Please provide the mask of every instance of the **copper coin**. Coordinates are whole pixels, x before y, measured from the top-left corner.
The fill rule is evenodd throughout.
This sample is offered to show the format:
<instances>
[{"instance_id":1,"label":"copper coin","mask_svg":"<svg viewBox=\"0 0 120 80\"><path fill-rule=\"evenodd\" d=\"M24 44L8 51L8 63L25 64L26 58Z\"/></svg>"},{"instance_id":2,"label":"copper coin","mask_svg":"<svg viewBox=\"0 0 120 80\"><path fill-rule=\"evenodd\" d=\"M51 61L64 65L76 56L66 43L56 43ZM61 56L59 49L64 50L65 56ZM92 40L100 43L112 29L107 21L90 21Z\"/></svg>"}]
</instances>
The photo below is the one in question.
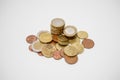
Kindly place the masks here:
<instances>
[{"instance_id":1,"label":"copper coin","mask_svg":"<svg viewBox=\"0 0 120 80\"><path fill-rule=\"evenodd\" d=\"M62 58L61 54L60 56L60 51L56 50L53 54L53 58L56 60L58 60Z\"/></svg>"},{"instance_id":2,"label":"copper coin","mask_svg":"<svg viewBox=\"0 0 120 80\"><path fill-rule=\"evenodd\" d=\"M26 42L30 44L31 44L38 39L37 38L35 35L30 35L26 37Z\"/></svg>"},{"instance_id":3,"label":"copper coin","mask_svg":"<svg viewBox=\"0 0 120 80\"><path fill-rule=\"evenodd\" d=\"M58 42L58 35L54 35L56 34L52 35L52 37L53 41Z\"/></svg>"},{"instance_id":4,"label":"copper coin","mask_svg":"<svg viewBox=\"0 0 120 80\"><path fill-rule=\"evenodd\" d=\"M42 52L40 52L36 53L40 56L43 56Z\"/></svg>"},{"instance_id":5,"label":"copper coin","mask_svg":"<svg viewBox=\"0 0 120 80\"><path fill-rule=\"evenodd\" d=\"M90 39L84 39L82 42L82 43L84 47L85 48L89 49L94 47L94 41Z\"/></svg>"},{"instance_id":6,"label":"copper coin","mask_svg":"<svg viewBox=\"0 0 120 80\"><path fill-rule=\"evenodd\" d=\"M64 57L65 61L69 64L75 64L78 60L78 56L77 55L75 56L70 56L64 55Z\"/></svg>"},{"instance_id":7,"label":"copper coin","mask_svg":"<svg viewBox=\"0 0 120 80\"><path fill-rule=\"evenodd\" d=\"M63 58L65 54L64 53L64 49L62 49L60 50L60 54Z\"/></svg>"},{"instance_id":8,"label":"copper coin","mask_svg":"<svg viewBox=\"0 0 120 80\"><path fill-rule=\"evenodd\" d=\"M33 52L32 45L29 45L29 50Z\"/></svg>"}]
</instances>

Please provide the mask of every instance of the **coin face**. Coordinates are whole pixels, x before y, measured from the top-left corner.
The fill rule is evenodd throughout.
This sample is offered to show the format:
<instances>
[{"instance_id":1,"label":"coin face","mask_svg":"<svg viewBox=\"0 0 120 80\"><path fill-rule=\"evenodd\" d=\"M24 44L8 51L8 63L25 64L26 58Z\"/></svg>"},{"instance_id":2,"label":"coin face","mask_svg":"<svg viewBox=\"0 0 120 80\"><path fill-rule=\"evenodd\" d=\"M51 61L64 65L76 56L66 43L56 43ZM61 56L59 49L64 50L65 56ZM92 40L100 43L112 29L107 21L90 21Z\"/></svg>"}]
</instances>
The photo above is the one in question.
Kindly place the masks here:
<instances>
[{"instance_id":1,"label":"coin face","mask_svg":"<svg viewBox=\"0 0 120 80\"><path fill-rule=\"evenodd\" d=\"M64 55L64 57L65 61L69 64L75 64L78 60L78 56L77 55L75 56L70 56Z\"/></svg>"},{"instance_id":2,"label":"coin face","mask_svg":"<svg viewBox=\"0 0 120 80\"><path fill-rule=\"evenodd\" d=\"M64 48L64 53L68 56L74 56L78 54L77 49L73 46L69 45Z\"/></svg>"},{"instance_id":3,"label":"coin face","mask_svg":"<svg viewBox=\"0 0 120 80\"><path fill-rule=\"evenodd\" d=\"M58 41L63 41L61 42L65 41L69 41L67 37L63 35L59 35L58 37Z\"/></svg>"},{"instance_id":4,"label":"coin face","mask_svg":"<svg viewBox=\"0 0 120 80\"><path fill-rule=\"evenodd\" d=\"M55 52L54 50L53 57L56 61L57 60L61 59L62 57L60 54L61 52L57 50Z\"/></svg>"},{"instance_id":5,"label":"coin face","mask_svg":"<svg viewBox=\"0 0 120 80\"><path fill-rule=\"evenodd\" d=\"M40 52L42 48L42 46L43 44L38 40L32 43L32 50L35 52Z\"/></svg>"},{"instance_id":6,"label":"coin face","mask_svg":"<svg viewBox=\"0 0 120 80\"><path fill-rule=\"evenodd\" d=\"M38 39L42 33L44 33L48 32L49 34L49 31L45 30L41 30L41 32L40 30L37 34Z\"/></svg>"},{"instance_id":7,"label":"coin face","mask_svg":"<svg viewBox=\"0 0 120 80\"><path fill-rule=\"evenodd\" d=\"M46 32L42 33L41 33L39 37L39 40L44 43L47 43L52 41L52 35L50 33Z\"/></svg>"},{"instance_id":8,"label":"coin face","mask_svg":"<svg viewBox=\"0 0 120 80\"><path fill-rule=\"evenodd\" d=\"M88 49L95 47L94 46L94 41L90 39L84 39L82 42L83 46Z\"/></svg>"},{"instance_id":9,"label":"coin face","mask_svg":"<svg viewBox=\"0 0 120 80\"><path fill-rule=\"evenodd\" d=\"M77 31L76 27L69 25L67 26L66 26L63 32L64 32L64 33L67 37L71 37L75 36L75 35Z\"/></svg>"},{"instance_id":10,"label":"coin face","mask_svg":"<svg viewBox=\"0 0 120 80\"><path fill-rule=\"evenodd\" d=\"M77 37L74 38L69 40L70 45L71 44L78 43L79 44L80 43L80 39Z\"/></svg>"},{"instance_id":11,"label":"coin face","mask_svg":"<svg viewBox=\"0 0 120 80\"><path fill-rule=\"evenodd\" d=\"M82 39L87 38L88 38L88 33L85 31L79 31L77 34L78 37Z\"/></svg>"},{"instance_id":12,"label":"coin face","mask_svg":"<svg viewBox=\"0 0 120 80\"><path fill-rule=\"evenodd\" d=\"M65 25L65 23L63 19L59 18L55 18L51 21L51 25L55 27L60 27Z\"/></svg>"},{"instance_id":13,"label":"coin face","mask_svg":"<svg viewBox=\"0 0 120 80\"><path fill-rule=\"evenodd\" d=\"M43 46L42 49L42 53L45 57L50 58L53 56L53 52L56 50L54 46L50 44L47 44Z\"/></svg>"},{"instance_id":14,"label":"coin face","mask_svg":"<svg viewBox=\"0 0 120 80\"><path fill-rule=\"evenodd\" d=\"M59 45L57 42L55 46L58 50L64 49L66 46Z\"/></svg>"},{"instance_id":15,"label":"coin face","mask_svg":"<svg viewBox=\"0 0 120 80\"><path fill-rule=\"evenodd\" d=\"M35 35L30 35L26 37L26 42L30 44L31 44L38 39L37 38Z\"/></svg>"},{"instance_id":16,"label":"coin face","mask_svg":"<svg viewBox=\"0 0 120 80\"><path fill-rule=\"evenodd\" d=\"M77 53L80 54L84 51L84 46L82 44L78 43L73 43L72 46L73 46L77 49Z\"/></svg>"}]
</instances>

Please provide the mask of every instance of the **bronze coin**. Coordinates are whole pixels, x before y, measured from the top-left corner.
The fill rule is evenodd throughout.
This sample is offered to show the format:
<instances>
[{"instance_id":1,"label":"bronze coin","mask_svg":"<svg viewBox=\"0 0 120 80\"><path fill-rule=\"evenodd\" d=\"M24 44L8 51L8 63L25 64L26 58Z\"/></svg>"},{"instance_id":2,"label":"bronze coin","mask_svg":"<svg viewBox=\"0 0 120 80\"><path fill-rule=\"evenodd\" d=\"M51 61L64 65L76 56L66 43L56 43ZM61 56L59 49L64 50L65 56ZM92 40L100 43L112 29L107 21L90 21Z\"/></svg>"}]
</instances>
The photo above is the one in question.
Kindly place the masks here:
<instances>
[{"instance_id":1,"label":"bronze coin","mask_svg":"<svg viewBox=\"0 0 120 80\"><path fill-rule=\"evenodd\" d=\"M58 60L62 58L61 54L60 56L60 51L56 50L55 52L54 50L53 57L55 60Z\"/></svg>"},{"instance_id":2,"label":"bronze coin","mask_svg":"<svg viewBox=\"0 0 120 80\"><path fill-rule=\"evenodd\" d=\"M65 61L69 64L75 64L78 60L78 56L77 55L75 56L70 56L64 55L64 57Z\"/></svg>"},{"instance_id":3,"label":"bronze coin","mask_svg":"<svg viewBox=\"0 0 120 80\"><path fill-rule=\"evenodd\" d=\"M30 35L26 37L26 42L30 44L31 44L38 39L37 38L35 35Z\"/></svg>"},{"instance_id":4,"label":"bronze coin","mask_svg":"<svg viewBox=\"0 0 120 80\"><path fill-rule=\"evenodd\" d=\"M29 45L29 50L33 52L32 45Z\"/></svg>"},{"instance_id":5,"label":"bronze coin","mask_svg":"<svg viewBox=\"0 0 120 80\"><path fill-rule=\"evenodd\" d=\"M82 42L82 43L84 47L85 48L89 49L94 47L94 41L90 39L84 39Z\"/></svg>"},{"instance_id":6,"label":"bronze coin","mask_svg":"<svg viewBox=\"0 0 120 80\"><path fill-rule=\"evenodd\" d=\"M58 42L58 35L54 35L56 34L52 35L52 37L53 41Z\"/></svg>"},{"instance_id":7,"label":"bronze coin","mask_svg":"<svg viewBox=\"0 0 120 80\"><path fill-rule=\"evenodd\" d=\"M43 56L42 52L40 52L36 53L40 56Z\"/></svg>"}]
</instances>

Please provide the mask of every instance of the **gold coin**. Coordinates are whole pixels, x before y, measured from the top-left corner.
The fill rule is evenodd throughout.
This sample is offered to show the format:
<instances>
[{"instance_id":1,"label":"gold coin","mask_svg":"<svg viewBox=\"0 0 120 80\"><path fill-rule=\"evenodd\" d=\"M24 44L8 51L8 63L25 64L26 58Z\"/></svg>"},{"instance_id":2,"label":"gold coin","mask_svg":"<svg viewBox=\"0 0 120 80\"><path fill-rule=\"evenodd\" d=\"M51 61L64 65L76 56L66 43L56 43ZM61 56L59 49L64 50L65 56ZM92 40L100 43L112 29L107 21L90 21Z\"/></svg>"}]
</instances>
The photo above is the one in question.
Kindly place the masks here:
<instances>
[{"instance_id":1,"label":"gold coin","mask_svg":"<svg viewBox=\"0 0 120 80\"><path fill-rule=\"evenodd\" d=\"M52 35L48 32L44 32L40 34L39 39L41 42L46 43L53 41L52 40Z\"/></svg>"},{"instance_id":2,"label":"gold coin","mask_svg":"<svg viewBox=\"0 0 120 80\"><path fill-rule=\"evenodd\" d=\"M74 38L69 40L69 43L72 44L76 43L80 43L80 39L77 37Z\"/></svg>"},{"instance_id":3,"label":"gold coin","mask_svg":"<svg viewBox=\"0 0 120 80\"><path fill-rule=\"evenodd\" d=\"M35 52L40 52L42 48L43 44L38 40L32 43L32 50Z\"/></svg>"},{"instance_id":4,"label":"gold coin","mask_svg":"<svg viewBox=\"0 0 120 80\"><path fill-rule=\"evenodd\" d=\"M88 38L88 33L85 31L79 31L77 34L78 37L82 39L87 38Z\"/></svg>"},{"instance_id":5,"label":"gold coin","mask_svg":"<svg viewBox=\"0 0 120 80\"><path fill-rule=\"evenodd\" d=\"M77 31L76 27L69 25L65 27L63 33L64 31L64 33L67 37L71 37L76 36L74 35L78 32Z\"/></svg>"},{"instance_id":6,"label":"gold coin","mask_svg":"<svg viewBox=\"0 0 120 80\"><path fill-rule=\"evenodd\" d=\"M78 43L73 43L72 46L74 46L77 50L78 55L79 54L83 52L84 50L84 46L82 44Z\"/></svg>"},{"instance_id":7,"label":"gold coin","mask_svg":"<svg viewBox=\"0 0 120 80\"><path fill-rule=\"evenodd\" d=\"M49 44L47 44L43 46L42 49L42 53L45 57L49 58L53 56L53 53L56 49L53 45Z\"/></svg>"},{"instance_id":8,"label":"gold coin","mask_svg":"<svg viewBox=\"0 0 120 80\"><path fill-rule=\"evenodd\" d=\"M55 46L58 50L64 49L66 46L59 45L57 42Z\"/></svg>"},{"instance_id":9,"label":"gold coin","mask_svg":"<svg viewBox=\"0 0 120 80\"><path fill-rule=\"evenodd\" d=\"M69 56L74 56L78 54L77 49L73 46L69 45L64 48L64 53Z\"/></svg>"},{"instance_id":10,"label":"gold coin","mask_svg":"<svg viewBox=\"0 0 120 80\"><path fill-rule=\"evenodd\" d=\"M59 35L58 37L58 41L68 41L68 38L67 37L63 35Z\"/></svg>"}]
</instances>

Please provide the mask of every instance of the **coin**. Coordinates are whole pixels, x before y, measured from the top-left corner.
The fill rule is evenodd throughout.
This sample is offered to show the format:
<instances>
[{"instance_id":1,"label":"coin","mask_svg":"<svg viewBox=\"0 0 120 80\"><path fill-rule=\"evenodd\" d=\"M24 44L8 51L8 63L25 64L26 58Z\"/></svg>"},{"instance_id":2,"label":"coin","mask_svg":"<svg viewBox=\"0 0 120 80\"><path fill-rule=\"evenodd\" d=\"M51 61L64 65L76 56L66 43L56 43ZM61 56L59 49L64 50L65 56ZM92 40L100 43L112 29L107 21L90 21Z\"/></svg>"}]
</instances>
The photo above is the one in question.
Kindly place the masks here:
<instances>
[{"instance_id":1,"label":"coin","mask_svg":"<svg viewBox=\"0 0 120 80\"><path fill-rule=\"evenodd\" d=\"M42 52L40 52L36 53L40 56L43 56Z\"/></svg>"},{"instance_id":2,"label":"coin","mask_svg":"<svg viewBox=\"0 0 120 80\"><path fill-rule=\"evenodd\" d=\"M83 52L84 50L84 46L82 44L78 43L73 43L72 46L74 46L77 50L78 55L79 54Z\"/></svg>"},{"instance_id":3,"label":"coin","mask_svg":"<svg viewBox=\"0 0 120 80\"><path fill-rule=\"evenodd\" d=\"M72 44L76 43L80 43L80 39L77 37L74 38L69 40L69 43Z\"/></svg>"},{"instance_id":4,"label":"coin","mask_svg":"<svg viewBox=\"0 0 120 80\"><path fill-rule=\"evenodd\" d=\"M85 31L79 31L77 34L78 37L82 39L87 38L88 38L88 33Z\"/></svg>"},{"instance_id":5,"label":"coin","mask_svg":"<svg viewBox=\"0 0 120 80\"><path fill-rule=\"evenodd\" d=\"M69 41L67 37L63 35L59 35L58 37L58 41Z\"/></svg>"},{"instance_id":6,"label":"coin","mask_svg":"<svg viewBox=\"0 0 120 80\"><path fill-rule=\"evenodd\" d=\"M31 44L38 39L37 38L35 35L30 35L26 37L26 42L30 44Z\"/></svg>"},{"instance_id":7,"label":"coin","mask_svg":"<svg viewBox=\"0 0 120 80\"><path fill-rule=\"evenodd\" d=\"M37 37L39 38L42 33L50 32L46 30L42 30L37 33Z\"/></svg>"},{"instance_id":8,"label":"coin","mask_svg":"<svg viewBox=\"0 0 120 80\"><path fill-rule=\"evenodd\" d=\"M68 56L74 56L78 54L77 51L77 49L73 46L69 45L64 48L64 53Z\"/></svg>"},{"instance_id":9,"label":"coin","mask_svg":"<svg viewBox=\"0 0 120 80\"><path fill-rule=\"evenodd\" d=\"M63 33L64 31L64 33L67 37L71 37L75 36L75 35L77 31L76 27L69 25L65 27Z\"/></svg>"},{"instance_id":10,"label":"coin","mask_svg":"<svg viewBox=\"0 0 120 80\"><path fill-rule=\"evenodd\" d=\"M32 43L32 50L35 52L40 52L42 48L43 44L38 40Z\"/></svg>"},{"instance_id":11,"label":"coin","mask_svg":"<svg viewBox=\"0 0 120 80\"><path fill-rule=\"evenodd\" d=\"M52 35L48 32L43 32L45 33L41 33L39 37L39 40L44 43L47 43L52 41Z\"/></svg>"},{"instance_id":12,"label":"coin","mask_svg":"<svg viewBox=\"0 0 120 80\"><path fill-rule=\"evenodd\" d=\"M66 46L59 45L57 42L55 46L58 50L64 49L65 47Z\"/></svg>"},{"instance_id":13,"label":"coin","mask_svg":"<svg viewBox=\"0 0 120 80\"><path fill-rule=\"evenodd\" d=\"M60 50L60 54L63 58L65 54L64 53L64 49L62 49Z\"/></svg>"},{"instance_id":14,"label":"coin","mask_svg":"<svg viewBox=\"0 0 120 80\"><path fill-rule=\"evenodd\" d=\"M52 37L53 41L58 42L58 35L54 35L56 34L52 35Z\"/></svg>"},{"instance_id":15,"label":"coin","mask_svg":"<svg viewBox=\"0 0 120 80\"><path fill-rule=\"evenodd\" d=\"M75 64L78 60L78 56L77 55L75 56L70 56L64 55L64 57L65 61L69 64Z\"/></svg>"},{"instance_id":16,"label":"coin","mask_svg":"<svg viewBox=\"0 0 120 80\"><path fill-rule=\"evenodd\" d=\"M94 41L91 39L84 39L82 42L83 46L88 49L95 47L94 46Z\"/></svg>"},{"instance_id":17,"label":"coin","mask_svg":"<svg viewBox=\"0 0 120 80\"><path fill-rule=\"evenodd\" d=\"M58 60L62 58L61 54L60 56L60 51L56 50L55 52L54 50L53 57L55 60Z\"/></svg>"},{"instance_id":18,"label":"coin","mask_svg":"<svg viewBox=\"0 0 120 80\"><path fill-rule=\"evenodd\" d=\"M45 57L49 58L53 56L53 52L56 50L54 46L50 44L47 44L43 46L42 49L42 53Z\"/></svg>"},{"instance_id":19,"label":"coin","mask_svg":"<svg viewBox=\"0 0 120 80\"><path fill-rule=\"evenodd\" d=\"M32 47L32 45L29 45L29 50L33 52Z\"/></svg>"}]
</instances>

